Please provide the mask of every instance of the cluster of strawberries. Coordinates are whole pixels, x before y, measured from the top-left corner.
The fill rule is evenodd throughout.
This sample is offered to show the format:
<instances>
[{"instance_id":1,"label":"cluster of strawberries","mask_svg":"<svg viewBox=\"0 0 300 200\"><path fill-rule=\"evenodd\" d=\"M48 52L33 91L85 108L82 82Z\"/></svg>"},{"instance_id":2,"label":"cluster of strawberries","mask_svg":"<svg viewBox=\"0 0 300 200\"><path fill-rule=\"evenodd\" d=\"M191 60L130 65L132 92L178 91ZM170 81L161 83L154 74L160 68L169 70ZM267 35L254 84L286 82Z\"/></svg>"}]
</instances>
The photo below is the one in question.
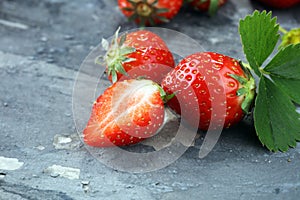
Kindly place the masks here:
<instances>
[{"instance_id":1,"label":"cluster of strawberries","mask_svg":"<svg viewBox=\"0 0 300 200\"><path fill-rule=\"evenodd\" d=\"M176 66L173 56L166 44L160 36L148 30L139 30L119 36L119 29L109 45L107 41L101 42L107 51L104 57L107 75L112 84L94 103L90 119L84 131L84 140L87 145L99 147L120 146L134 144L154 135L163 127L164 122L165 104L182 117L189 125L203 130L227 128L238 123L249 110L252 101L255 95L255 82L248 70L236 60L227 56L211 52L198 52L186 57Z\"/></svg>"},{"instance_id":2,"label":"cluster of strawberries","mask_svg":"<svg viewBox=\"0 0 300 200\"><path fill-rule=\"evenodd\" d=\"M172 0L174 1L166 0L118 0L118 4L120 9L126 17L134 21L138 24L142 26L149 25L154 26L152 25L169 22L179 11L184 3L186 3L191 6L197 10L204 12L208 12L212 15L216 13L217 9L223 5L228 1L226 0Z\"/></svg>"},{"instance_id":3,"label":"cluster of strawberries","mask_svg":"<svg viewBox=\"0 0 300 200\"><path fill-rule=\"evenodd\" d=\"M208 12L212 16L217 12L218 8L224 5L228 0L118 0L119 7L123 14L131 20L142 26L146 26L169 22L179 11L184 3L194 8L199 11L204 12ZM300 0L256 0L263 4L272 8L283 9L288 8L294 6L300 2Z\"/></svg>"},{"instance_id":4,"label":"cluster of strawberries","mask_svg":"<svg viewBox=\"0 0 300 200\"><path fill-rule=\"evenodd\" d=\"M107 75L112 84L97 99L94 103L90 118L83 132L85 144L97 147L125 146L137 143L158 133L164 127L166 106L172 109L188 126L203 130L221 130L232 126L238 123L248 114L253 112L254 125L256 133L262 144L272 151L286 151L291 147L295 147L300 138L300 115L296 110L296 105L300 104L299 88L300 82L300 63L299 58L300 50L299 37L300 29L284 30L276 21L276 17L272 18L272 13L255 11L240 21L239 30L244 53L248 63L242 63L233 58L214 52L193 52L189 55L182 57L180 62L175 62L174 56L179 57L170 51L165 41L157 34L144 28L119 36L119 29L111 41L103 40L102 45L106 53L100 63L105 63ZM183 2L182 0L173 1L161 0L119 0L119 6L126 16L142 25L150 25L167 21L177 14ZM188 0L187 2L201 10L212 11L224 4L227 0ZM258 0L268 5L279 8L285 8L298 4L300 0L289 0L285 1L273 0ZM275 48L280 39L279 30L282 34L281 43L276 52ZM256 82L252 75L256 75ZM273 57L272 52L276 53Z\"/></svg>"}]
</instances>

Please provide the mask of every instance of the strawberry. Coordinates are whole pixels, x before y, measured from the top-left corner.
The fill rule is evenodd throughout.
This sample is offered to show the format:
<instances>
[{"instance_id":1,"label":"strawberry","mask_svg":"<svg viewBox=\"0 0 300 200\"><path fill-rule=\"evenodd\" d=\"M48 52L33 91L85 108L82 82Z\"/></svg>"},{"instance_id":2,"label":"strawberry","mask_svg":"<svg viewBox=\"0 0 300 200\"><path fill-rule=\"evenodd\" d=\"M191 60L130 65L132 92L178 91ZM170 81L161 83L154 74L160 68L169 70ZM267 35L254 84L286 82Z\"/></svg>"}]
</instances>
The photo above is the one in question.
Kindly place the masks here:
<instances>
[{"instance_id":1,"label":"strawberry","mask_svg":"<svg viewBox=\"0 0 300 200\"><path fill-rule=\"evenodd\" d=\"M150 80L142 80L130 79L132 80L118 81L105 90L103 94L98 97L93 106L91 115L86 127L83 132L84 138L84 142L88 145L98 147L102 147L123 146L137 143L155 134L163 123L164 117L164 101L167 97L161 87L157 84Z\"/></svg>"},{"instance_id":2,"label":"strawberry","mask_svg":"<svg viewBox=\"0 0 300 200\"><path fill-rule=\"evenodd\" d=\"M126 17L127 17L131 20L133 20L140 25L145 26L145 25L149 25L153 26L156 24L162 23L163 22L167 22L171 19L177 14L181 7L183 3L183 0L171 0L173 1L167 0L118 0L118 4L120 9Z\"/></svg>"},{"instance_id":3,"label":"strawberry","mask_svg":"<svg viewBox=\"0 0 300 200\"><path fill-rule=\"evenodd\" d=\"M281 9L285 9L290 7L295 6L295 5L300 3L300 0L257 0L264 4L270 7Z\"/></svg>"},{"instance_id":4,"label":"strawberry","mask_svg":"<svg viewBox=\"0 0 300 200\"><path fill-rule=\"evenodd\" d=\"M107 51L106 55L104 56L104 60L107 67L108 78L114 83L121 78L124 79L133 79L141 76L145 78L150 79L156 82L160 83L163 78L170 70L170 68L175 68L175 63L172 54L163 40L157 35L152 32L145 30L140 30L126 34L124 34L120 37L118 36L120 28L118 29L112 41L110 46L106 40L102 41L103 46Z\"/></svg>"},{"instance_id":5,"label":"strawberry","mask_svg":"<svg viewBox=\"0 0 300 200\"><path fill-rule=\"evenodd\" d=\"M219 7L223 6L227 1L228 0L189 0L192 6L198 10L203 11L207 11L211 14L209 15L214 15Z\"/></svg>"},{"instance_id":6,"label":"strawberry","mask_svg":"<svg viewBox=\"0 0 300 200\"><path fill-rule=\"evenodd\" d=\"M196 53L184 58L174 70L170 71L162 82L162 86L165 91L170 94L174 93L175 97L168 102L168 105L179 114L188 122L193 126L197 126L203 130L207 130L210 126L214 128L227 128L239 122L248 111L255 94L255 84L254 80L248 71L241 66L238 61L227 56L216 53L208 52L203 53Z\"/></svg>"}]
</instances>

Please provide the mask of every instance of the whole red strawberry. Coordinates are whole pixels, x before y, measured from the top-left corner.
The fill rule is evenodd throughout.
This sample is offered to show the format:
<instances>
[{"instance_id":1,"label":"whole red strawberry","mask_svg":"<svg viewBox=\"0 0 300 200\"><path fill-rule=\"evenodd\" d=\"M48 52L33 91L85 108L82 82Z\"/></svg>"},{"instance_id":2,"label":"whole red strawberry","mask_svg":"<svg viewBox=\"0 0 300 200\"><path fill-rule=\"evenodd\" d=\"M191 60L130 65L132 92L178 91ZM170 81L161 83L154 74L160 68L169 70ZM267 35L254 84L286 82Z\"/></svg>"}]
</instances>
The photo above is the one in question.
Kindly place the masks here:
<instances>
[{"instance_id":1,"label":"whole red strawberry","mask_svg":"<svg viewBox=\"0 0 300 200\"><path fill-rule=\"evenodd\" d=\"M104 58L105 63L107 68L108 77L113 83L122 78L122 80L143 77L154 81L160 83L163 78L175 65L174 59L172 54L163 40L159 36L152 32L145 30L140 30L126 34L124 34L120 37L118 36L119 28L113 40L112 39L112 44L109 45L107 41L103 39L102 43L107 52Z\"/></svg>"},{"instance_id":2,"label":"whole red strawberry","mask_svg":"<svg viewBox=\"0 0 300 200\"><path fill-rule=\"evenodd\" d=\"M96 101L93 106L91 116L86 127L83 132L85 143L90 146L101 147L122 146L138 143L144 139L152 136L156 133L163 123L164 117L164 104L163 99L167 98L164 92L160 86L150 80L137 80L133 79L131 80L119 81L115 83L107 89L104 92Z\"/></svg>"},{"instance_id":3,"label":"whole red strawberry","mask_svg":"<svg viewBox=\"0 0 300 200\"><path fill-rule=\"evenodd\" d=\"M192 6L201 11L210 11L208 12L212 15L215 14L218 8L224 5L227 1L228 0L188 0L190 1Z\"/></svg>"},{"instance_id":4,"label":"whole red strawberry","mask_svg":"<svg viewBox=\"0 0 300 200\"><path fill-rule=\"evenodd\" d=\"M177 14L181 7L183 2L183 0L118 0L118 4L120 9L126 17L127 17L131 20L133 20L140 25L145 26L145 25L149 25L153 26L156 24L162 23L163 22L167 22L171 19Z\"/></svg>"},{"instance_id":5,"label":"whole red strawberry","mask_svg":"<svg viewBox=\"0 0 300 200\"><path fill-rule=\"evenodd\" d=\"M270 7L281 9L289 8L290 7L295 6L295 5L300 3L300 0L257 0L259 1L266 5Z\"/></svg>"},{"instance_id":6,"label":"whole red strawberry","mask_svg":"<svg viewBox=\"0 0 300 200\"><path fill-rule=\"evenodd\" d=\"M206 130L210 127L217 128L229 127L239 122L243 118L244 113L248 111L255 94L255 83L249 72L242 67L235 59L216 53L207 52L203 53L196 53L184 58L174 70L170 71L162 82L163 89L169 94L173 93L176 95L167 104L187 121L194 126L198 126L201 130Z\"/></svg>"}]
</instances>

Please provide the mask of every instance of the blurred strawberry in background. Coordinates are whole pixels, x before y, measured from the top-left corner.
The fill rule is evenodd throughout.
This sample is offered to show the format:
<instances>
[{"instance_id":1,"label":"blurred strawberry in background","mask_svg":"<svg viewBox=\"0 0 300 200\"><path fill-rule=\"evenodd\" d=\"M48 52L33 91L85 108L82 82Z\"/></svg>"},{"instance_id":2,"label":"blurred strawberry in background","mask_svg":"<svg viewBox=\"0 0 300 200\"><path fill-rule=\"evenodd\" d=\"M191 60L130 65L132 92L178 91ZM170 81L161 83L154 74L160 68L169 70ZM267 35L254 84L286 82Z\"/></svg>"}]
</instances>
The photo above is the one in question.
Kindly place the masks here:
<instances>
[{"instance_id":1,"label":"blurred strawberry in background","mask_svg":"<svg viewBox=\"0 0 300 200\"><path fill-rule=\"evenodd\" d=\"M228 0L187 0L192 6L198 10L208 12L211 16L215 14L220 7L224 5L227 1Z\"/></svg>"},{"instance_id":2,"label":"blurred strawberry in background","mask_svg":"<svg viewBox=\"0 0 300 200\"><path fill-rule=\"evenodd\" d=\"M123 14L130 20L134 21L141 26L149 26L149 25L153 26L157 24L163 23L167 23L171 19L178 13L183 3L183 0L118 0L118 5Z\"/></svg>"},{"instance_id":3,"label":"blurred strawberry in background","mask_svg":"<svg viewBox=\"0 0 300 200\"><path fill-rule=\"evenodd\" d=\"M296 5L300 3L300 0L256 0L258 1L265 5L270 7L272 8L283 9L291 7Z\"/></svg>"}]
</instances>

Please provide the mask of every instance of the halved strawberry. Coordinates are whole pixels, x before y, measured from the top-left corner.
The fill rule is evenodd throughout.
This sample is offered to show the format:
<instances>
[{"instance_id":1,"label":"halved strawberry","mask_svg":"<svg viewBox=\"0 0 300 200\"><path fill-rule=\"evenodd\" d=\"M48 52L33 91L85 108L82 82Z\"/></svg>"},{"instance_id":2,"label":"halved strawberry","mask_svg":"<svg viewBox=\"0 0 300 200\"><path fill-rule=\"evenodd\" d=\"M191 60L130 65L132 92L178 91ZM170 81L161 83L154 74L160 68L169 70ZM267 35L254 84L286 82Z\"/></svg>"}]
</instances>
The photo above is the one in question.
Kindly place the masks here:
<instances>
[{"instance_id":1,"label":"halved strawberry","mask_svg":"<svg viewBox=\"0 0 300 200\"><path fill-rule=\"evenodd\" d=\"M108 77L113 83L122 78L122 80L127 79L132 79L142 77L153 80L154 81L160 83L163 78L175 65L174 59L172 54L163 40L159 36L152 32L145 30L140 30L126 34L124 34L119 38L119 34L120 27L115 34L111 44L109 46L108 41L104 40L102 41L103 47L108 51L104 57L105 64L107 65L107 69Z\"/></svg>"},{"instance_id":2,"label":"halved strawberry","mask_svg":"<svg viewBox=\"0 0 300 200\"><path fill-rule=\"evenodd\" d=\"M255 82L250 73L245 69L235 59L216 53L207 52L203 53L195 53L183 59L176 68L169 73L162 82L162 86L165 91L170 94L174 93L175 97L168 102L169 106L178 113L193 126L198 126L201 130L206 130L210 127L215 128L227 128L239 122L248 111L255 94Z\"/></svg>"},{"instance_id":3,"label":"halved strawberry","mask_svg":"<svg viewBox=\"0 0 300 200\"><path fill-rule=\"evenodd\" d=\"M130 20L134 20L137 23L142 26L149 25L153 26L160 23L167 22L175 16L179 11L182 5L183 1L184 0L128 0L118 0L118 4L120 9L126 17L127 16Z\"/></svg>"},{"instance_id":4,"label":"halved strawberry","mask_svg":"<svg viewBox=\"0 0 300 200\"><path fill-rule=\"evenodd\" d=\"M93 106L91 116L86 127L83 132L85 143L91 146L102 147L123 146L137 143L146 138L153 136L159 129L163 123L164 117L164 99L167 97L161 87L157 84L150 80L139 80L131 79L133 80L118 81L104 91L104 92L96 101Z\"/></svg>"}]
</instances>

